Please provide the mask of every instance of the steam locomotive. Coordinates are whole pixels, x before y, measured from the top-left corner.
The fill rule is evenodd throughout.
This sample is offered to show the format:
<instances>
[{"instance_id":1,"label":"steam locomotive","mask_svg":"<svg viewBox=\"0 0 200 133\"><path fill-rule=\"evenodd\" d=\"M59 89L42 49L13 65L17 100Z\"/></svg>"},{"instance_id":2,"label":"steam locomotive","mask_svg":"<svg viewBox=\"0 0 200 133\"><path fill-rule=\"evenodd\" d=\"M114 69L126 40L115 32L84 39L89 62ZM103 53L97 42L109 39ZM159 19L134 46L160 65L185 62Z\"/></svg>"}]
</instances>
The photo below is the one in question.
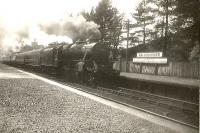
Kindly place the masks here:
<instances>
[{"instance_id":1,"label":"steam locomotive","mask_svg":"<svg viewBox=\"0 0 200 133\"><path fill-rule=\"evenodd\" d=\"M52 72L54 72L65 77L66 79L70 79L74 81L77 80L76 77L76 71L77 73L76 64L81 60L85 61L84 62L84 76L86 81L88 81L90 76L87 74L92 72L88 72L87 68L92 68L92 64L93 60L96 63L97 67L96 76L91 78L102 79L104 79L110 77L117 76L118 72L114 71L112 66L113 64L113 53L106 44L99 42L91 43L81 42L83 43L78 43L68 44L45 48L26 52L22 52L13 54L10 56L3 59L3 62L9 64L25 67L30 68L37 69L51 73Z\"/></svg>"}]
</instances>

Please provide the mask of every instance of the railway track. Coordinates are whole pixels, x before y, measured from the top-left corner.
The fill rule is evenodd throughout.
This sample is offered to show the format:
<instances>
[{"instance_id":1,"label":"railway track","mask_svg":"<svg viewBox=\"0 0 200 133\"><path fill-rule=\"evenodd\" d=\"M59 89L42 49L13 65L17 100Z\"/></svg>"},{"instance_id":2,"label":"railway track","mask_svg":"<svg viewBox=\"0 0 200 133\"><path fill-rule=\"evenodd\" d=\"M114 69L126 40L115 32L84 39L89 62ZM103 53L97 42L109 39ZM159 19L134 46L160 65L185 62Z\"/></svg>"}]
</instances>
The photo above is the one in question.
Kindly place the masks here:
<instances>
[{"instance_id":1,"label":"railway track","mask_svg":"<svg viewBox=\"0 0 200 133\"><path fill-rule=\"evenodd\" d=\"M180 124L186 126L196 129L198 129L198 121L195 125L195 123L191 123L187 120L185 120L178 118L178 119L174 116L177 116L177 113L183 112L182 116L186 115L188 119L189 116L190 117L192 118L189 120L194 121L195 116L197 119L198 114L192 111L193 114L195 114L194 117L191 117L191 114L192 113L186 114L185 113L186 109L181 109L175 105L176 105L180 106L178 104L174 104L174 105L175 106L169 105L169 102L167 102L165 104L160 101L158 102L160 103L154 103L154 101L151 97L151 99L145 98L141 98L144 96L139 96L136 98L136 96L131 95L126 92L124 92L128 90L131 91L133 91L128 89L119 87L118 90L115 90L103 87L97 87L96 89L86 86L74 83L63 83L66 85L93 95L116 102L129 107L148 113L152 115L154 115ZM185 101L179 101L185 104L189 104L190 103L185 103ZM134 98L134 99L137 99L137 103L136 100L130 100ZM144 92L139 92L141 94L140 95ZM165 97L168 99L170 98ZM163 105L160 107L158 106ZM164 98L162 97L161 97L162 99ZM173 100L174 99L170 99L171 100ZM176 99L174 100L175 102L176 100ZM197 106L196 103L195 106ZM158 97L160 96L155 96ZM134 104L132 103L135 102ZM171 111L168 110L170 109ZM190 109L189 112L191 111Z\"/></svg>"},{"instance_id":2,"label":"railway track","mask_svg":"<svg viewBox=\"0 0 200 133\"><path fill-rule=\"evenodd\" d=\"M128 107L132 108L160 117L180 124L191 128L198 129L198 124L199 126L198 119L199 119L198 115L198 111L199 105L194 103L192 103L185 101L179 100L152 94L138 91L121 87L117 87L113 89L105 87L99 86L93 88L86 85L76 83L68 82L65 80L52 75L43 74L31 71L31 72L43 77L53 80L62 84L85 92L105 99L118 103Z\"/></svg>"},{"instance_id":3,"label":"railway track","mask_svg":"<svg viewBox=\"0 0 200 133\"><path fill-rule=\"evenodd\" d=\"M198 104L186 101L173 98L167 97L162 96L149 93L136 90L132 89L128 89L123 87L117 87L115 90L101 87L100 89L108 91L121 95L135 99L138 99L142 101L147 101L147 102L162 106L164 106L170 109L179 110L181 110L187 112L187 111L190 112L198 114L199 110L198 112L199 105Z\"/></svg>"}]
</instances>

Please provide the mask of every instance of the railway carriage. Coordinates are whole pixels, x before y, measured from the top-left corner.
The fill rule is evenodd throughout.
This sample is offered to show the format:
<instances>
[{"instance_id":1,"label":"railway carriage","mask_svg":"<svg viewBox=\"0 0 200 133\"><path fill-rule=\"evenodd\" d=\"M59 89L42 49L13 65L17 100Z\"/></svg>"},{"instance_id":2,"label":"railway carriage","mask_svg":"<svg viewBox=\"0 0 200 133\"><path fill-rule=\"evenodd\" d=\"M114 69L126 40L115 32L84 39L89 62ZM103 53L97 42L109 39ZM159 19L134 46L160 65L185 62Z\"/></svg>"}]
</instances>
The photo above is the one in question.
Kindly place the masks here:
<instances>
[{"instance_id":1,"label":"railway carriage","mask_svg":"<svg viewBox=\"0 0 200 133\"><path fill-rule=\"evenodd\" d=\"M40 65L40 54L42 50L40 49L38 50L29 51L24 53L23 54L24 60L24 64L30 66L35 67L39 67Z\"/></svg>"},{"instance_id":2,"label":"railway carriage","mask_svg":"<svg viewBox=\"0 0 200 133\"><path fill-rule=\"evenodd\" d=\"M6 64L10 64L11 60L11 56L5 56L1 58L1 62L2 62Z\"/></svg>"},{"instance_id":3,"label":"railway carriage","mask_svg":"<svg viewBox=\"0 0 200 133\"><path fill-rule=\"evenodd\" d=\"M12 56L15 56L15 60L12 62L16 65L21 65L19 66L25 65L25 59L24 61L25 53L17 53Z\"/></svg>"}]
</instances>

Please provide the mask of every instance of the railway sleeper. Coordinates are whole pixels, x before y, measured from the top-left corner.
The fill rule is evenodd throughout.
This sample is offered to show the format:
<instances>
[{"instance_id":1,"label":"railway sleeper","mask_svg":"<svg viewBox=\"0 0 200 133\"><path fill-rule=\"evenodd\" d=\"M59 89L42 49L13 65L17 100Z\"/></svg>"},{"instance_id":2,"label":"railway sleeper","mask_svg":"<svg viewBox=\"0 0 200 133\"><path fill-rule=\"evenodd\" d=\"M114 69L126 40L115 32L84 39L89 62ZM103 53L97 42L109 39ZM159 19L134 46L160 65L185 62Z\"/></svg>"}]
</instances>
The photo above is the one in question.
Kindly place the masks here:
<instances>
[{"instance_id":1,"label":"railway sleeper","mask_svg":"<svg viewBox=\"0 0 200 133\"><path fill-rule=\"evenodd\" d=\"M184 109L191 110L195 112L196 111L198 111L199 106L196 104L192 104L191 102L191 104L187 102L176 101L172 99L163 97L160 97L156 95L152 95L150 96L149 94L140 92L133 90L128 89L126 90L125 88L119 87L117 87L121 89L120 90L121 92L125 92L133 95L137 95L139 97L145 98L144 97L147 99L148 98L150 100L155 101L159 101L165 104L169 104L167 105L172 106L178 107L182 109Z\"/></svg>"},{"instance_id":2,"label":"railway sleeper","mask_svg":"<svg viewBox=\"0 0 200 133\"><path fill-rule=\"evenodd\" d=\"M98 90L107 92L117 95L123 96L123 100L124 99L128 100L133 99L147 103L151 104L152 105L158 105L158 106L166 108L171 110L182 111L185 113L193 115L196 113L196 114L198 113L191 110L185 108L181 108L177 106L175 105L177 104L171 104L172 102L167 101L167 102L163 100L159 100L159 98L155 97L148 96L146 95L147 96L145 99L145 96L142 96L138 94L137 95L133 95L133 93L123 92L123 90L117 90L109 89L101 87L97 87ZM168 111L167 113L165 110L164 114L165 116L169 116L170 115Z\"/></svg>"},{"instance_id":3,"label":"railway sleeper","mask_svg":"<svg viewBox=\"0 0 200 133\"><path fill-rule=\"evenodd\" d=\"M197 111L190 110L184 109L182 109L182 112L186 114L193 115L198 115L200 113Z\"/></svg>"},{"instance_id":4,"label":"railway sleeper","mask_svg":"<svg viewBox=\"0 0 200 133\"><path fill-rule=\"evenodd\" d=\"M189 112L194 114L195 112L197 115L198 111L198 106L196 107L193 106L188 104L189 103L179 103L175 101L175 102L171 100L169 100L167 101L166 99L154 96L153 97L146 94L144 95L138 94L140 93L135 93L132 91L127 91L126 93L125 89L120 89L122 88L115 90L111 89L102 87L97 87L98 90L107 92L117 95L122 96L126 99L133 99L147 103L160 106L166 108L167 108L171 110L175 110L180 111L182 110L184 112Z\"/></svg>"},{"instance_id":5,"label":"railway sleeper","mask_svg":"<svg viewBox=\"0 0 200 133\"><path fill-rule=\"evenodd\" d=\"M153 95L153 97L146 94L144 95L142 95L138 93L134 93L130 91L125 92L123 89L121 89L115 90L102 87L97 87L98 90L107 92L124 97L123 99L133 99L143 102L151 104L158 105L158 106L172 110L174 110L181 111L181 110L185 113L193 113L193 114L198 112L198 108L196 108L193 106L186 104L188 103L183 103L181 104L177 102L171 101L173 100L166 101L166 99L163 99L155 96L155 98Z\"/></svg>"},{"instance_id":6,"label":"railway sleeper","mask_svg":"<svg viewBox=\"0 0 200 133\"><path fill-rule=\"evenodd\" d=\"M174 110L187 110L191 112L195 112L194 113L196 112L193 110L197 110L196 108L189 106L187 108L181 104L179 103L173 103L173 101L166 101L166 99L162 99L157 97L153 97L145 95L144 96L137 94L139 95L134 95L131 91L132 95L131 94L127 92L123 92L123 90L119 89L121 90L115 91L113 91L114 93L118 95L123 96L130 97L128 98L134 99L147 103L158 105L162 107Z\"/></svg>"}]
</instances>

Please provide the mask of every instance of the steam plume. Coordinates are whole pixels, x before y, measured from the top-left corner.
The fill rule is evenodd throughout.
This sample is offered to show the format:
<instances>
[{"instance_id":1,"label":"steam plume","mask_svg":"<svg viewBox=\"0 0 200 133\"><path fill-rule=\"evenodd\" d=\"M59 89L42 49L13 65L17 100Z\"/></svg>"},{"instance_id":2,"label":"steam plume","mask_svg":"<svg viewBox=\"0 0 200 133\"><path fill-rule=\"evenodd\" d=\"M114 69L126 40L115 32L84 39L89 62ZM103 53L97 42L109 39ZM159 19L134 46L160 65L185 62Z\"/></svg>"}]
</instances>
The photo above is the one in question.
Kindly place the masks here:
<instances>
[{"instance_id":1,"label":"steam plume","mask_svg":"<svg viewBox=\"0 0 200 133\"><path fill-rule=\"evenodd\" d=\"M98 29L98 25L93 22L88 22L81 16L71 16L67 15L62 18L57 20L56 20L44 22L45 21L41 22L26 24L14 31L10 31L2 26L1 23L1 19L0 22L0 54L4 52L1 51L7 52L12 51L17 52L15 51L20 51L21 47L25 45L31 45L32 42L36 40L39 45L43 45L46 46L50 43L55 42L61 43L62 42L71 43L77 40L96 39L100 38L100 33Z\"/></svg>"},{"instance_id":2,"label":"steam plume","mask_svg":"<svg viewBox=\"0 0 200 133\"><path fill-rule=\"evenodd\" d=\"M84 17L80 16L71 17L73 16L66 16L60 21L55 21L51 23L47 24L42 24L40 25L41 29L45 31L45 32L49 34L62 35L68 35L74 41L78 40L78 39L82 40L91 39L97 39L100 37L100 33L98 29L98 25L93 22L87 22Z\"/></svg>"}]
</instances>

